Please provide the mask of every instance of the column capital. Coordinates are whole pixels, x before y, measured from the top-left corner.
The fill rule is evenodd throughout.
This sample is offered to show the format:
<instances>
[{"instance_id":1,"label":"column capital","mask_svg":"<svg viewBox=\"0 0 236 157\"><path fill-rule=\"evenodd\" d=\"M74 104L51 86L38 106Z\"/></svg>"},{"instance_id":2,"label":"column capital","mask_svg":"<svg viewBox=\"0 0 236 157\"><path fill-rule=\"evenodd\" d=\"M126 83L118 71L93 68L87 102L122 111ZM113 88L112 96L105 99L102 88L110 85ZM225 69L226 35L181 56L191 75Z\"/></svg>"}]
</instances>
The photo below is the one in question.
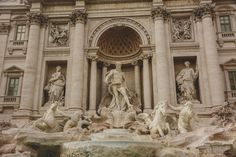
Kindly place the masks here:
<instances>
[{"instance_id":1,"label":"column capital","mask_svg":"<svg viewBox=\"0 0 236 157\"><path fill-rule=\"evenodd\" d=\"M142 60L151 58L152 56L152 54L150 53L144 53L146 54L142 54L141 59L142 57Z\"/></svg>"},{"instance_id":2,"label":"column capital","mask_svg":"<svg viewBox=\"0 0 236 157\"><path fill-rule=\"evenodd\" d=\"M40 14L42 13L36 12L31 12L27 14L28 20L28 22L32 25L33 24L42 25L46 25L48 21L48 18L44 15Z\"/></svg>"},{"instance_id":3,"label":"column capital","mask_svg":"<svg viewBox=\"0 0 236 157\"><path fill-rule=\"evenodd\" d=\"M153 7L151 13L151 15L154 20L158 18L160 18L167 19L170 15L170 14L166 9L164 6L156 6L158 7Z\"/></svg>"},{"instance_id":4,"label":"column capital","mask_svg":"<svg viewBox=\"0 0 236 157\"><path fill-rule=\"evenodd\" d=\"M97 61L98 59L97 55L87 55L87 58L92 61Z\"/></svg>"},{"instance_id":5,"label":"column capital","mask_svg":"<svg viewBox=\"0 0 236 157\"><path fill-rule=\"evenodd\" d=\"M8 23L0 23L0 35L3 34L8 34L10 29L10 24Z\"/></svg>"},{"instance_id":6,"label":"column capital","mask_svg":"<svg viewBox=\"0 0 236 157\"><path fill-rule=\"evenodd\" d=\"M140 59L141 57L139 59L135 60L131 63L131 65L138 66L139 64Z\"/></svg>"},{"instance_id":7,"label":"column capital","mask_svg":"<svg viewBox=\"0 0 236 157\"><path fill-rule=\"evenodd\" d=\"M207 16L212 16L214 13L214 7L216 7L212 4L206 3L208 4L202 4L197 8L195 9L193 13L194 13L195 20L201 20L203 17L209 15Z\"/></svg>"},{"instance_id":8,"label":"column capital","mask_svg":"<svg viewBox=\"0 0 236 157\"><path fill-rule=\"evenodd\" d=\"M102 62L102 64L104 67L108 67L112 64L110 64L106 62Z\"/></svg>"},{"instance_id":9,"label":"column capital","mask_svg":"<svg viewBox=\"0 0 236 157\"><path fill-rule=\"evenodd\" d=\"M86 23L87 17L86 11L85 10L81 10L75 9L77 10L74 10L70 16L71 23L75 25L77 23L84 23L82 24Z\"/></svg>"}]
</instances>

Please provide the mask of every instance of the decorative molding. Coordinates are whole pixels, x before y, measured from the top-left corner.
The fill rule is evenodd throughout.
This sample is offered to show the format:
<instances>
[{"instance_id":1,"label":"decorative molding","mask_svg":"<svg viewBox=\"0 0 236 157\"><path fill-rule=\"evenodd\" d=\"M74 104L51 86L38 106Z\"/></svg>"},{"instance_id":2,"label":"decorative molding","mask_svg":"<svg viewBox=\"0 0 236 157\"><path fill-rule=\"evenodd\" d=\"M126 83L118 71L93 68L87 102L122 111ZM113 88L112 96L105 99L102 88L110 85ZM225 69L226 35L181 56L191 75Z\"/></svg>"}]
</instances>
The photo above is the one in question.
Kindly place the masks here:
<instances>
[{"instance_id":1,"label":"decorative molding","mask_svg":"<svg viewBox=\"0 0 236 157\"><path fill-rule=\"evenodd\" d=\"M84 23L82 24L86 23L87 17L87 13L86 15L85 10L74 10L70 16L70 18L72 25L74 25L78 22L79 23Z\"/></svg>"},{"instance_id":2,"label":"decorative molding","mask_svg":"<svg viewBox=\"0 0 236 157\"><path fill-rule=\"evenodd\" d=\"M169 11L168 13L166 9L166 8L162 6L158 6L158 7L153 8L151 12L151 15L154 20L157 18L161 18L160 17L165 19L166 20L170 15Z\"/></svg>"},{"instance_id":3,"label":"decorative molding","mask_svg":"<svg viewBox=\"0 0 236 157\"><path fill-rule=\"evenodd\" d=\"M202 5L201 5L197 8L195 9L193 13L194 13L195 20L201 20L202 17L206 15L213 15L214 13L214 7L216 7L212 4L204 4Z\"/></svg>"},{"instance_id":4,"label":"decorative molding","mask_svg":"<svg viewBox=\"0 0 236 157\"><path fill-rule=\"evenodd\" d=\"M47 25L48 19L48 18L40 13L28 13L27 15L29 23L32 24Z\"/></svg>"},{"instance_id":5,"label":"decorative molding","mask_svg":"<svg viewBox=\"0 0 236 157\"><path fill-rule=\"evenodd\" d=\"M222 64L221 63L221 68L222 66L223 70L227 70L231 68L229 67L234 67L235 70L236 68L236 59L234 58L231 59L226 62Z\"/></svg>"},{"instance_id":6,"label":"decorative molding","mask_svg":"<svg viewBox=\"0 0 236 157\"><path fill-rule=\"evenodd\" d=\"M0 35L3 34L8 34L10 29L10 24L8 23L0 23Z\"/></svg>"},{"instance_id":7,"label":"decorative molding","mask_svg":"<svg viewBox=\"0 0 236 157\"><path fill-rule=\"evenodd\" d=\"M125 26L130 27L129 23L130 24L133 25L137 28L141 30L144 35L146 36L147 42L146 44L150 44L151 42L151 38L147 30L139 23L132 19L124 18L114 18L116 19L112 19L108 20L101 24L97 27L96 28L92 33L89 38L89 44L91 47L95 37L96 36L104 29L109 25L110 25L112 26L108 28L108 29L112 27L119 26ZM145 44L144 42L143 44Z\"/></svg>"},{"instance_id":8,"label":"decorative molding","mask_svg":"<svg viewBox=\"0 0 236 157\"><path fill-rule=\"evenodd\" d=\"M16 66L12 66L4 70L4 76L10 76L14 75L23 76L24 72L25 71L20 68Z\"/></svg>"}]
</instances>

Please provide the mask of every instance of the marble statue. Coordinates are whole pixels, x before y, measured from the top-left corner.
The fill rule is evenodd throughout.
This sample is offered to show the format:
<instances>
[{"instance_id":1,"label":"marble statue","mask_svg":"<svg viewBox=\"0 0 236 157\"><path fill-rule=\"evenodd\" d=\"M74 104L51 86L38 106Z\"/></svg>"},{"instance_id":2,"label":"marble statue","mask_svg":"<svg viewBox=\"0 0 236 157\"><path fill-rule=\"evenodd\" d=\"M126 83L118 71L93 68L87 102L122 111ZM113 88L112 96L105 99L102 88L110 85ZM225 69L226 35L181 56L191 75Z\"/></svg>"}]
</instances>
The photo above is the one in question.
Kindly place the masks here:
<instances>
[{"instance_id":1,"label":"marble statue","mask_svg":"<svg viewBox=\"0 0 236 157\"><path fill-rule=\"evenodd\" d=\"M65 83L66 81L64 76L61 71L61 66L57 66L56 68L56 72L52 74L51 78L49 79L48 83L44 89L49 92L48 93L49 98L48 103L50 104L56 101L61 102L63 102L64 96L64 91Z\"/></svg>"},{"instance_id":2,"label":"marble statue","mask_svg":"<svg viewBox=\"0 0 236 157\"><path fill-rule=\"evenodd\" d=\"M111 109L119 110L123 110L123 111L128 109L128 108L132 106L130 103L127 92L128 88L127 88L124 75L122 71L121 70L121 65L122 64L118 63L116 64L116 68L109 71L105 76L105 81L108 85L108 89L109 93L112 95L112 100L109 107Z\"/></svg>"},{"instance_id":3,"label":"marble statue","mask_svg":"<svg viewBox=\"0 0 236 157\"><path fill-rule=\"evenodd\" d=\"M196 101L196 89L194 84L196 79L198 78L198 71L197 67L195 72L192 67L191 69L190 66L190 62L188 61L186 61L184 62L185 68L183 68L177 76L176 79L177 85L180 92L178 94L178 102L181 103L181 104L186 102L187 101Z\"/></svg>"},{"instance_id":4,"label":"marble statue","mask_svg":"<svg viewBox=\"0 0 236 157\"><path fill-rule=\"evenodd\" d=\"M63 131L67 131L71 129L72 128L74 128L78 126L78 122L81 120L83 113L80 109L79 111L74 112L70 117L70 119L66 122L64 126Z\"/></svg>"},{"instance_id":5,"label":"marble statue","mask_svg":"<svg viewBox=\"0 0 236 157\"><path fill-rule=\"evenodd\" d=\"M158 103L155 107L152 114L154 115L154 117L149 126L150 132L151 134L155 134L157 133L162 137L167 134L171 132L170 131L169 123L167 123L165 117L166 119L166 114L167 106L168 106L166 101L162 101Z\"/></svg>"},{"instance_id":6,"label":"marble statue","mask_svg":"<svg viewBox=\"0 0 236 157\"><path fill-rule=\"evenodd\" d=\"M178 129L180 133L184 133L188 132L193 131L191 121L194 120L197 122L199 121L197 116L194 112L192 106L193 108L193 105L191 101L187 101L183 106L177 107L173 106L169 104L168 105L171 109L175 110L179 110L180 111L178 121Z\"/></svg>"},{"instance_id":7,"label":"marble statue","mask_svg":"<svg viewBox=\"0 0 236 157\"><path fill-rule=\"evenodd\" d=\"M127 88L126 82L124 74L121 70L121 64L118 62L115 69L113 69L106 73L105 78L105 82L107 83L108 87L107 93L103 97L99 106L98 113L101 117L97 118L107 121L102 123L102 128L106 123L105 127L107 127L107 123L109 125L108 127L114 128L112 127L120 128L124 128L125 124L126 124L125 117L130 117L130 115L135 115L141 112L141 103L137 93L136 93L132 91Z\"/></svg>"},{"instance_id":8,"label":"marble statue","mask_svg":"<svg viewBox=\"0 0 236 157\"><path fill-rule=\"evenodd\" d=\"M64 116L68 116L63 113L63 112L58 109L59 102L54 102L54 104L53 102L47 111L46 111L42 117L37 120L33 122L33 127L45 132L58 132L62 130L60 127L59 123L58 122L55 117L56 113L60 114Z\"/></svg>"}]
</instances>

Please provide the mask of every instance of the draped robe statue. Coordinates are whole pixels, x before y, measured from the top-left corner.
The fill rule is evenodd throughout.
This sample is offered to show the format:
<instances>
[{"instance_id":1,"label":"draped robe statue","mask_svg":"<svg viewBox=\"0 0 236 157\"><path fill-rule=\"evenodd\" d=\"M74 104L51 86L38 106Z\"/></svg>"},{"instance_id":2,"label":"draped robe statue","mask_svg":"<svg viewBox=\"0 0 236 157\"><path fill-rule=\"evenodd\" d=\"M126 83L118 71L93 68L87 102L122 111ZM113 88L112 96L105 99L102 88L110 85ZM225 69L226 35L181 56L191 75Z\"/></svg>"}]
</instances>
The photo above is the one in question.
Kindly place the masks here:
<instances>
[{"instance_id":1,"label":"draped robe statue","mask_svg":"<svg viewBox=\"0 0 236 157\"><path fill-rule=\"evenodd\" d=\"M47 85L44 89L49 92L48 93L49 99L47 103L51 104L52 103L56 101L63 102L64 96L65 79L65 78L61 71L61 66L57 66L56 68L56 72L52 74L51 78L49 80Z\"/></svg>"},{"instance_id":2,"label":"draped robe statue","mask_svg":"<svg viewBox=\"0 0 236 157\"><path fill-rule=\"evenodd\" d=\"M198 77L198 72L197 67L195 72L192 67L191 69L190 67L190 63L191 62L187 61L183 64L185 64L185 68L183 68L177 76L176 79L178 88L180 92L178 94L178 102L181 103L181 104L186 102L187 101L199 101L195 98L197 97L196 94L195 82Z\"/></svg>"}]
</instances>

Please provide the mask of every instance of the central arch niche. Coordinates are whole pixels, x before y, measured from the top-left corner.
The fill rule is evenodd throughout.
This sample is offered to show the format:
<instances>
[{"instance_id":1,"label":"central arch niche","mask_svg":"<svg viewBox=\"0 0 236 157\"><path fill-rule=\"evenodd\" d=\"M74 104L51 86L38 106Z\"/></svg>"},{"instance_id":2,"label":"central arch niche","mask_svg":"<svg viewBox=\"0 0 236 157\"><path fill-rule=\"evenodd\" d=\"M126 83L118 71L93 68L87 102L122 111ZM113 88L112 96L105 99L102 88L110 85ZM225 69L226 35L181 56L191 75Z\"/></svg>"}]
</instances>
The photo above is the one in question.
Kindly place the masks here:
<instances>
[{"instance_id":1,"label":"central arch niche","mask_svg":"<svg viewBox=\"0 0 236 157\"><path fill-rule=\"evenodd\" d=\"M129 89L135 91L135 76L134 65L134 61L138 62L137 61L142 53L142 51L140 47L143 43L142 38L141 38L139 33L134 29L130 27L126 26L122 25L124 26L117 26L111 27L106 30L99 36L97 41L97 45L96 45L99 49L97 53L98 58L99 62L97 72L98 72L97 83L97 91L102 91L102 92L97 92L97 103L98 105L100 101L103 95L102 96L103 91L101 90L103 89L104 77L103 67L104 67L106 63L108 63L107 70L108 71L115 68L115 65L114 65L117 61L121 62L122 66L122 72L124 73L126 80L126 84ZM142 70L142 68L140 68L140 73ZM140 87L141 85L141 80L140 82Z\"/></svg>"},{"instance_id":2,"label":"central arch niche","mask_svg":"<svg viewBox=\"0 0 236 157\"><path fill-rule=\"evenodd\" d=\"M98 55L100 58L104 58L106 60L115 61L119 61L129 60L140 55L140 46L142 43L142 41L139 35L136 31L129 27L123 26L117 26L108 29L100 36L98 40L97 45L99 47L99 51Z\"/></svg>"}]
</instances>

